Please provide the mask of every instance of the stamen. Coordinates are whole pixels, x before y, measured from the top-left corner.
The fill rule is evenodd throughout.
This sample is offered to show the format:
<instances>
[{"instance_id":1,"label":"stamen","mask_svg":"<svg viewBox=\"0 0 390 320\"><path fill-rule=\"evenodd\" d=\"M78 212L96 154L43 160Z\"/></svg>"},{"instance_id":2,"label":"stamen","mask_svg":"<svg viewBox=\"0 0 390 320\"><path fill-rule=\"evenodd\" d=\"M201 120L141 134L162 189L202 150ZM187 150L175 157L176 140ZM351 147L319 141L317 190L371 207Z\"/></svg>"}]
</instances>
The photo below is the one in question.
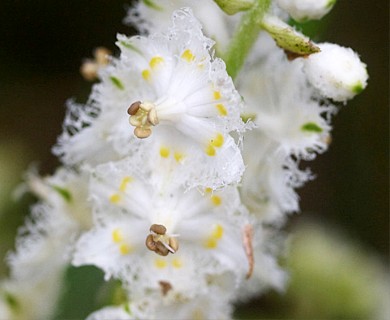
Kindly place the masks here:
<instances>
[{"instance_id":1,"label":"stamen","mask_svg":"<svg viewBox=\"0 0 390 320\"><path fill-rule=\"evenodd\" d=\"M165 256L170 253L174 253L178 251L179 245L177 238L175 238L179 236L177 234L173 234L167 235L166 232L167 230L165 226L157 224L153 224L150 228L150 234L146 237L145 244L148 249L160 255Z\"/></svg>"},{"instance_id":2,"label":"stamen","mask_svg":"<svg viewBox=\"0 0 390 320\"><path fill-rule=\"evenodd\" d=\"M155 252L160 255L163 256L167 256L169 252L168 248L160 241L157 241L156 244L156 248Z\"/></svg>"},{"instance_id":3,"label":"stamen","mask_svg":"<svg viewBox=\"0 0 390 320\"><path fill-rule=\"evenodd\" d=\"M150 231L160 235L165 235L166 231L167 231L165 226L157 224L153 224L150 228Z\"/></svg>"},{"instance_id":4,"label":"stamen","mask_svg":"<svg viewBox=\"0 0 390 320\"><path fill-rule=\"evenodd\" d=\"M145 244L148 249L152 251L155 251L156 249L156 242L155 242L152 234L149 234L146 239Z\"/></svg>"},{"instance_id":5,"label":"stamen","mask_svg":"<svg viewBox=\"0 0 390 320\"><path fill-rule=\"evenodd\" d=\"M150 136L152 132L151 129L146 128L136 127L134 130L134 135L141 139L142 139L146 138Z\"/></svg>"},{"instance_id":6,"label":"stamen","mask_svg":"<svg viewBox=\"0 0 390 320\"><path fill-rule=\"evenodd\" d=\"M109 63L109 56L112 54L111 51L103 47L99 47L94 50L93 56L94 54L94 58L93 60L89 59L87 60L81 65L80 70L81 75L88 81L93 81L97 79L98 79L98 73L99 69L105 66Z\"/></svg>"},{"instance_id":7,"label":"stamen","mask_svg":"<svg viewBox=\"0 0 390 320\"><path fill-rule=\"evenodd\" d=\"M326 135L323 140L324 140L324 142L328 145L330 145L332 142L332 137L330 133Z\"/></svg>"},{"instance_id":8,"label":"stamen","mask_svg":"<svg viewBox=\"0 0 390 320\"><path fill-rule=\"evenodd\" d=\"M142 139L150 136L152 132L151 127L157 125L159 121L155 107L154 103L136 101L130 105L127 111L130 116L129 123L133 126L135 126L134 132L135 136Z\"/></svg>"},{"instance_id":9,"label":"stamen","mask_svg":"<svg viewBox=\"0 0 390 320\"><path fill-rule=\"evenodd\" d=\"M175 253L178 249L179 247L179 243L177 239L178 238L173 237L170 237L169 240L169 244L170 248L174 251L172 252L172 251L170 252Z\"/></svg>"},{"instance_id":10,"label":"stamen","mask_svg":"<svg viewBox=\"0 0 390 320\"><path fill-rule=\"evenodd\" d=\"M172 290L172 286L169 282L163 281L159 281L159 285L160 285L163 296L166 296L169 291Z\"/></svg>"},{"instance_id":11,"label":"stamen","mask_svg":"<svg viewBox=\"0 0 390 320\"><path fill-rule=\"evenodd\" d=\"M155 126L156 125L160 122L159 121L158 119L156 110L153 107L153 110L152 108L148 114L148 117L147 118L150 123Z\"/></svg>"},{"instance_id":12,"label":"stamen","mask_svg":"<svg viewBox=\"0 0 390 320\"><path fill-rule=\"evenodd\" d=\"M127 112L130 115L135 115L138 111L140 107L141 103L141 101L137 101L133 103L132 103L128 109Z\"/></svg>"},{"instance_id":13,"label":"stamen","mask_svg":"<svg viewBox=\"0 0 390 320\"><path fill-rule=\"evenodd\" d=\"M243 236L242 241L243 239L243 244L246 256L247 256L249 267L248 271L246 275L246 279L249 279L253 273L254 265L253 244L252 246L253 234L253 229L252 225L248 224L244 226L243 232Z\"/></svg>"}]
</instances>

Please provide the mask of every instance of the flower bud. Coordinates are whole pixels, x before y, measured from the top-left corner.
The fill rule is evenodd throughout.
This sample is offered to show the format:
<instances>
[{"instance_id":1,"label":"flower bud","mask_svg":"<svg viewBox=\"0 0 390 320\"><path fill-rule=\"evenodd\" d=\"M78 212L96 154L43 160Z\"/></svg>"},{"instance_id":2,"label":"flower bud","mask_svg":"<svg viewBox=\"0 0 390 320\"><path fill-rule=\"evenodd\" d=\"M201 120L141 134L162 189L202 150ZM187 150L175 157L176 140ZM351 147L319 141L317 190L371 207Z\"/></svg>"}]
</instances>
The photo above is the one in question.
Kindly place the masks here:
<instances>
[{"instance_id":1,"label":"flower bud","mask_svg":"<svg viewBox=\"0 0 390 320\"><path fill-rule=\"evenodd\" d=\"M325 43L319 45L321 52L309 56L304 62L304 70L310 83L323 95L336 101L344 102L362 91L366 87L368 76L366 66L352 49L339 46L335 44Z\"/></svg>"},{"instance_id":2,"label":"flower bud","mask_svg":"<svg viewBox=\"0 0 390 320\"><path fill-rule=\"evenodd\" d=\"M277 4L283 9L288 12L289 15L294 19L298 21L315 20L319 20L328 13L336 2L336 0L277 0Z\"/></svg>"}]
</instances>

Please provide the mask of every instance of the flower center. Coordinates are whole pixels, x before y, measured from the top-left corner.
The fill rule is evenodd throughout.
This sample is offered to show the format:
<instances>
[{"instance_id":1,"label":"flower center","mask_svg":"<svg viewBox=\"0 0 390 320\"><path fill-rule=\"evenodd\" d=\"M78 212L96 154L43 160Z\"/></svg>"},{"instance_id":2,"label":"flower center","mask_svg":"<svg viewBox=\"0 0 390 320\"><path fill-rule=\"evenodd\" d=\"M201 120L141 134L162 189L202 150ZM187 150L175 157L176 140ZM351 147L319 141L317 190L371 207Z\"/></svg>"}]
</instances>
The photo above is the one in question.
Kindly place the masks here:
<instances>
[{"instance_id":1,"label":"flower center","mask_svg":"<svg viewBox=\"0 0 390 320\"><path fill-rule=\"evenodd\" d=\"M157 115L156 109L154 104L150 102L145 102L137 101L132 103L126 112L130 115L129 122L130 124L135 127L134 132L135 136L142 139L150 136L152 132L151 127L157 125L159 122Z\"/></svg>"},{"instance_id":2,"label":"flower center","mask_svg":"<svg viewBox=\"0 0 390 320\"><path fill-rule=\"evenodd\" d=\"M153 224L150 228L150 234L146 238L145 244L148 249L162 256L166 256L170 253L174 253L179 249L179 244L177 238L178 235L170 235L166 234L166 227L162 225L157 224Z\"/></svg>"}]
</instances>

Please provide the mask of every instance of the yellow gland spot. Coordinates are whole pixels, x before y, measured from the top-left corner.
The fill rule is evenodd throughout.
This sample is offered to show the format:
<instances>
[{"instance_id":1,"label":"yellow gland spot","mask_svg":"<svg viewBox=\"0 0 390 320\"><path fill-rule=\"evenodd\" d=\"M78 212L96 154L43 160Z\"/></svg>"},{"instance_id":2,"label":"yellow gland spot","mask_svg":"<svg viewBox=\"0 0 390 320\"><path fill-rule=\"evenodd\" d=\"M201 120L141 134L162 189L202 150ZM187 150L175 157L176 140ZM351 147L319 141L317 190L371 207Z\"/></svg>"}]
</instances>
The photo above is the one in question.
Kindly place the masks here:
<instances>
[{"instance_id":1,"label":"yellow gland spot","mask_svg":"<svg viewBox=\"0 0 390 320\"><path fill-rule=\"evenodd\" d=\"M151 76L151 74L150 70L146 69L142 71L142 76L145 80L149 81L147 80L150 80Z\"/></svg>"},{"instance_id":2,"label":"yellow gland spot","mask_svg":"<svg viewBox=\"0 0 390 320\"><path fill-rule=\"evenodd\" d=\"M160 150L160 156L164 158L168 158L170 154L170 149L167 147L161 147Z\"/></svg>"},{"instance_id":3,"label":"yellow gland spot","mask_svg":"<svg viewBox=\"0 0 390 320\"><path fill-rule=\"evenodd\" d=\"M179 152L175 152L174 155L174 157L177 162L181 162L185 156L184 155L183 153Z\"/></svg>"},{"instance_id":4,"label":"yellow gland spot","mask_svg":"<svg viewBox=\"0 0 390 320\"><path fill-rule=\"evenodd\" d=\"M126 190L128 184L133 181L133 178L129 176L127 176L123 178L120 185L119 189L122 193L123 192Z\"/></svg>"},{"instance_id":5,"label":"yellow gland spot","mask_svg":"<svg viewBox=\"0 0 390 320\"><path fill-rule=\"evenodd\" d=\"M224 231L223 227L220 224L216 224L213 229L212 236L213 237L216 239L221 239L223 235Z\"/></svg>"},{"instance_id":6,"label":"yellow gland spot","mask_svg":"<svg viewBox=\"0 0 390 320\"><path fill-rule=\"evenodd\" d=\"M215 195L214 194L211 198L211 202L212 202L214 206L218 206L221 205L222 201L222 200L219 196Z\"/></svg>"},{"instance_id":7,"label":"yellow gland spot","mask_svg":"<svg viewBox=\"0 0 390 320\"><path fill-rule=\"evenodd\" d=\"M110 196L109 201L114 204L118 204L120 202L121 198L122 197L118 194L114 194Z\"/></svg>"},{"instance_id":8,"label":"yellow gland spot","mask_svg":"<svg viewBox=\"0 0 390 320\"><path fill-rule=\"evenodd\" d=\"M220 92L218 91L214 91L213 94L214 99L217 100L221 99L221 97L222 97Z\"/></svg>"},{"instance_id":9,"label":"yellow gland spot","mask_svg":"<svg viewBox=\"0 0 390 320\"><path fill-rule=\"evenodd\" d=\"M113 242L118 243L122 241L123 240L123 236L122 231L118 228L117 228L112 231L112 238Z\"/></svg>"},{"instance_id":10,"label":"yellow gland spot","mask_svg":"<svg viewBox=\"0 0 390 320\"><path fill-rule=\"evenodd\" d=\"M208 237L205 242L204 245L205 247L209 249L213 249L216 248L218 244L218 240L214 238L210 237Z\"/></svg>"},{"instance_id":11,"label":"yellow gland spot","mask_svg":"<svg viewBox=\"0 0 390 320\"><path fill-rule=\"evenodd\" d=\"M152 70L156 68L156 67L164 62L164 59L163 58L159 56L157 56L153 57L150 61L149 64Z\"/></svg>"},{"instance_id":12,"label":"yellow gland spot","mask_svg":"<svg viewBox=\"0 0 390 320\"><path fill-rule=\"evenodd\" d=\"M178 268L178 269L182 267L183 265L183 263L181 259L180 258L176 258L172 260L172 265L174 268Z\"/></svg>"},{"instance_id":13,"label":"yellow gland spot","mask_svg":"<svg viewBox=\"0 0 390 320\"><path fill-rule=\"evenodd\" d=\"M208 187L205 189L206 194L207 193L211 193L213 191L212 188Z\"/></svg>"},{"instance_id":14,"label":"yellow gland spot","mask_svg":"<svg viewBox=\"0 0 390 320\"><path fill-rule=\"evenodd\" d=\"M214 147L213 147L211 143L209 143L206 148L205 151L205 153L209 156L215 156L216 152Z\"/></svg>"},{"instance_id":15,"label":"yellow gland spot","mask_svg":"<svg viewBox=\"0 0 390 320\"><path fill-rule=\"evenodd\" d=\"M119 246L119 250L122 255L126 255L130 253L132 250L132 248L127 244L122 244Z\"/></svg>"},{"instance_id":16,"label":"yellow gland spot","mask_svg":"<svg viewBox=\"0 0 390 320\"><path fill-rule=\"evenodd\" d=\"M216 248L218 244L218 240L219 240L222 238L224 231L223 227L219 224L216 224L214 227L212 232L210 236L206 239L205 243L205 247L211 249Z\"/></svg>"},{"instance_id":17,"label":"yellow gland spot","mask_svg":"<svg viewBox=\"0 0 390 320\"><path fill-rule=\"evenodd\" d=\"M218 133L215 138L210 141L210 144L215 147L220 147L222 146L224 142L224 138L222 134Z\"/></svg>"},{"instance_id":18,"label":"yellow gland spot","mask_svg":"<svg viewBox=\"0 0 390 320\"><path fill-rule=\"evenodd\" d=\"M187 61L188 62L194 61L195 57L190 49L188 49L186 50L182 53L181 58Z\"/></svg>"},{"instance_id":19,"label":"yellow gland spot","mask_svg":"<svg viewBox=\"0 0 390 320\"><path fill-rule=\"evenodd\" d=\"M222 104L217 104L216 107L218 111L221 116L225 116L227 115L227 111L224 105Z\"/></svg>"},{"instance_id":20,"label":"yellow gland spot","mask_svg":"<svg viewBox=\"0 0 390 320\"><path fill-rule=\"evenodd\" d=\"M154 263L157 268L162 269L166 267L167 267L167 262L165 260L161 259L155 259Z\"/></svg>"}]
</instances>

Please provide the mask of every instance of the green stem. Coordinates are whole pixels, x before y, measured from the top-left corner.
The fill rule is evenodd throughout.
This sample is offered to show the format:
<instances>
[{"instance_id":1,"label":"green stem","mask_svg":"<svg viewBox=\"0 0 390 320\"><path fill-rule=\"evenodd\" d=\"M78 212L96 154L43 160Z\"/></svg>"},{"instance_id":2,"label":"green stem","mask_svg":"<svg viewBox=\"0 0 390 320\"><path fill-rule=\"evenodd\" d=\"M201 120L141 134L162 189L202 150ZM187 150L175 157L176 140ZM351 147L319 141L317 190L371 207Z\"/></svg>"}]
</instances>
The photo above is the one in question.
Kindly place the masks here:
<instances>
[{"instance_id":1,"label":"green stem","mask_svg":"<svg viewBox=\"0 0 390 320\"><path fill-rule=\"evenodd\" d=\"M243 16L241 21L235 32L227 50L223 57L227 67L228 74L234 79L238 74L241 68L244 64L245 60L257 38L261 28L261 22L265 13L266 13L269 7L271 0L256 0L256 1L252 8Z\"/></svg>"}]
</instances>

